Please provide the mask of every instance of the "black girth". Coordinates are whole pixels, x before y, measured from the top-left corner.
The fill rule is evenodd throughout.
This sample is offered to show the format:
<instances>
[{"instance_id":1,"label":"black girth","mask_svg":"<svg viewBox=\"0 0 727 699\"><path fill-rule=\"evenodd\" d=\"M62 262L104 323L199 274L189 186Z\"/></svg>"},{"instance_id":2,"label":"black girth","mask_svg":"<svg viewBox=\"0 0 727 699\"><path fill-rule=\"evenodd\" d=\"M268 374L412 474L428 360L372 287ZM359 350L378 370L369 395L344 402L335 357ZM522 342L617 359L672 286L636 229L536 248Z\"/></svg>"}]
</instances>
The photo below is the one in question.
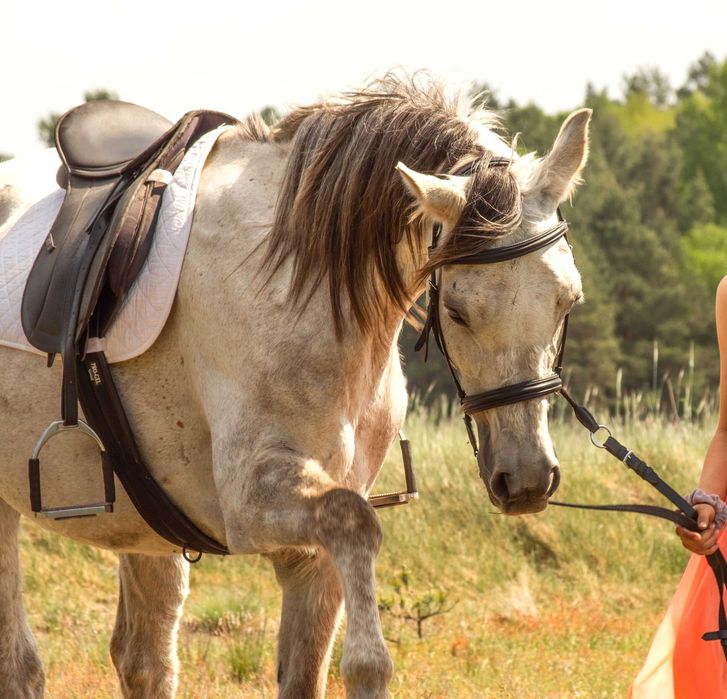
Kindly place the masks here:
<instances>
[{"instance_id":1,"label":"black girth","mask_svg":"<svg viewBox=\"0 0 727 699\"><path fill-rule=\"evenodd\" d=\"M665 519L692 531L698 531L696 511L689 503L633 452L615 439L608 428L597 421L587 408L577 403L564 388L561 378L568 324L568 314L563 322L557 360L552 375L541 378L532 379L469 395L464 391L448 353L439 318L439 288L435 269L429 277L427 315L423 330L415 346L416 351L425 347L425 361L428 353L428 336L432 332L453 378L464 414L465 424L474 455L478 456L478 447L471 414L524 401L543 398L553 393L559 393L568 401L577 419L589 432L594 446L604 449L647 482L679 509L678 511L656 506L634 504L618 505L587 505L550 501L551 505L587 509L638 513ZM490 264L510 260L544 249L567 235L568 225L558 209L558 223L548 230L512 245L485 249L477 253L458 258L451 264ZM719 630L703 634L703 640L719 640L727 660L727 615L724 602L724 591L727 586L727 563L721 550L706 557L719 589L720 603L718 614ZM430 254L438 246L442 226L437 223L433 228ZM492 159L490 166L506 166L509 161ZM608 437L601 442L597 441L596 434L606 431Z\"/></svg>"}]
</instances>

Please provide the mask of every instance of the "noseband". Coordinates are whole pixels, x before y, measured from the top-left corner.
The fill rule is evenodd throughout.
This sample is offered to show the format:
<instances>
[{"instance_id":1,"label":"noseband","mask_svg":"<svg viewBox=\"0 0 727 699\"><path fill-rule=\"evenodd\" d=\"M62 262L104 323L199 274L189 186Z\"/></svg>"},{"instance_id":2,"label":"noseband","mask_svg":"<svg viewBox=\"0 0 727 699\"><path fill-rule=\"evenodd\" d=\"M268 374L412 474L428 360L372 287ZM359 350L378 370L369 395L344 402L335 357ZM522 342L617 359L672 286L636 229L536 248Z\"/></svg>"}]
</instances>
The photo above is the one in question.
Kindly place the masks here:
<instances>
[{"instance_id":1,"label":"noseband","mask_svg":"<svg viewBox=\"0 0 727 699\"><path fill-rule=\"evenodd\" d=\"M556 364L551 374L543 378L532 379L469 395L464 391L448 353L439 317L439 287L434 269L428 280L428 295L427 316L423 330L415 346L417 351L423 347L427 350L429 333L432 332L452 376L458 393L470 444L476 457L478 453L477 441L472 422L472 413L543 397L563 390L561 375L567 333L568 315L564 318ZM511 245L487 249L455 259L449 264L476 265L493 264L518 258L545 249L567 235L568 225L558 209L558 223L545 231ZM430 256L437 247L442 230L441 223L433 226L432 242L428 249ZM507 165L509 161L498 160L491 161L490 165Z\"/></svg>"}]
</instances>

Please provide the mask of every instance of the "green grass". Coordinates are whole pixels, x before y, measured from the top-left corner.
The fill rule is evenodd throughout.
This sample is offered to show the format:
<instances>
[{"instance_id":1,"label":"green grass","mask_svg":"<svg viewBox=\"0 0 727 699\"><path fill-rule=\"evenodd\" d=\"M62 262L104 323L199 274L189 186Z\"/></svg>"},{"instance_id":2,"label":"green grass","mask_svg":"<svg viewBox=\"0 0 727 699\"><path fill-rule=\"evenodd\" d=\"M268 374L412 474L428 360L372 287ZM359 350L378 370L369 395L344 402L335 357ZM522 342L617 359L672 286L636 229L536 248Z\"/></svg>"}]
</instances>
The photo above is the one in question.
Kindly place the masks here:
<instances>
[{"instance_id":1,"label":"green grass","mask_svg":"<svg viewBox=\"0 0 727 699\"><path fill-rule=\"evenodd\" d=\"M488 500L459 419L436 422L422 414L411 415L406 424L412 444L422 500L411 505L380 512L386 540L377 566L381 599L394 595L394 579L406 569L412 600L438 590L446 596L445 613L425 620L423 640L418 639L416 625L391 613L383 613L384 630L396 668L391 689L394 697L513 698L622 697L645 656L653 634L688 559L668 524L631 515L591 513L550 508L541 514L509 519L496 513ZM113 622L117 585L114 555L53 536L28 523L23 529L22 552L28 613L45 663L50 699L120 697L107 649ZM192 569L192 591L185 610L179 645L182 667L179 696L185 698L268 697L275 694L275 644L280 597L270 565L259 557L219 559L208 556ZM561 459L563 477L559 498L590 502L660 502L650 488L604 452L594 449L580 425L556 424L551 431ZM695 484L711 431L701 426L652 420L619 426L616 434L680 490L686 493ZM376 490L399 488L402 477L397 451L393 449ZM336 666L329 678L329 697L343 697L343 687ZM335 663L341 656L340 636L333 651Z\"/></svg>"}]
</instances>

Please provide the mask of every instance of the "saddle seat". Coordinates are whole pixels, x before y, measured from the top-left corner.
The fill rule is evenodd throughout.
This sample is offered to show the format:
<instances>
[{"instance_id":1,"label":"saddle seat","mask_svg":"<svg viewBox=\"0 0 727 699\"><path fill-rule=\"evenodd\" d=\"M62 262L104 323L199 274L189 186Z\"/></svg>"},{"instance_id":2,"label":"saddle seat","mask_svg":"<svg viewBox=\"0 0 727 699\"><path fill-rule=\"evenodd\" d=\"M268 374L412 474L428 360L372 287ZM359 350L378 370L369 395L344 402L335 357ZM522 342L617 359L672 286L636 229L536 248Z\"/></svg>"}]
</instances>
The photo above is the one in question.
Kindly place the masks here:
<instances>
[{"instance_id":1,"label":"saddle seat","mask_svg":"<svg viewBox=\"0 0 727 699\"><path fill-rule=\"evenodd\" d=\"M56 136L58 150L69 173L86 178L97 179L121 174L130 163L137 159L173 126L172 122L150 110L134 104L120 101L92 101L75 108L59 121Z\"/></svg>"}]
</instances>

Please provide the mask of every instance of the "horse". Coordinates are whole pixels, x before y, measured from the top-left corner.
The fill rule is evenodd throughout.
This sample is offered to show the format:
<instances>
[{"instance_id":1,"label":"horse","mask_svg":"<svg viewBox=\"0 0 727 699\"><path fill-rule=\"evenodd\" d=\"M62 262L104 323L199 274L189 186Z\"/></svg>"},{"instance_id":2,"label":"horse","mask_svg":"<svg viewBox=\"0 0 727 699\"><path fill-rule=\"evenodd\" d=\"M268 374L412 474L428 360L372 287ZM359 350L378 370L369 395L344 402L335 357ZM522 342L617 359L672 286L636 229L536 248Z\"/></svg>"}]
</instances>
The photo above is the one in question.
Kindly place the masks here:
<instances>
[{"instance_id":1,"label":"horse","mask_svg":"<svg viewBox=\"0 0 727 699\"><path fill-rule=\"evenodd\" d=\"M348 619L340 669L348 698L386 697L393 667L382 633L376 597L375 564L383 533L367 497L406 415L407 390L396 341L431 272L438 274L440 323L458 379L468 394L551 372L564 316L583 294L569 244L562 238L539 252L490 266L457 264L461 255L522 240L554 225L558 206L574 191L587 158L589 109L578 110L566 118L549 154L520 156L499 134L497 117L463 97L450 97L437 81L389 75L362 88L292 110L270 128L254 114L221 135L202 170L189 244L172 311L159 340L140 357L113 366L114 377L139 443L157 481L198 527L237 554L260 554L271 561L283 593L278 646L279 698L323 697L334 637L344 601ZM122 491L113 514L91 518L37 521L44 528L119 554L120 594L110 651L124 697L174 697L178 681L176 635L188 587L188 564L177 548L151 531ZM0 694L5 698L43 696L44 674L23 607L17 538L20 515L31 515L25 463L41 427L55 416L61 369L30 353L0 346L0 619ZM479 471L491 501L506 514L543 510L558 481L558 463L548 431L545 397L475 413ZM96 447L69 435L49 449L54 499L92 499L99 479ZM38 167L19 160L0 165L0 239L32 202ZM428 252L434 225L441 230L439 246ZM39 160L58 166L51 153Z\"/></svg>"}]
</instances>

